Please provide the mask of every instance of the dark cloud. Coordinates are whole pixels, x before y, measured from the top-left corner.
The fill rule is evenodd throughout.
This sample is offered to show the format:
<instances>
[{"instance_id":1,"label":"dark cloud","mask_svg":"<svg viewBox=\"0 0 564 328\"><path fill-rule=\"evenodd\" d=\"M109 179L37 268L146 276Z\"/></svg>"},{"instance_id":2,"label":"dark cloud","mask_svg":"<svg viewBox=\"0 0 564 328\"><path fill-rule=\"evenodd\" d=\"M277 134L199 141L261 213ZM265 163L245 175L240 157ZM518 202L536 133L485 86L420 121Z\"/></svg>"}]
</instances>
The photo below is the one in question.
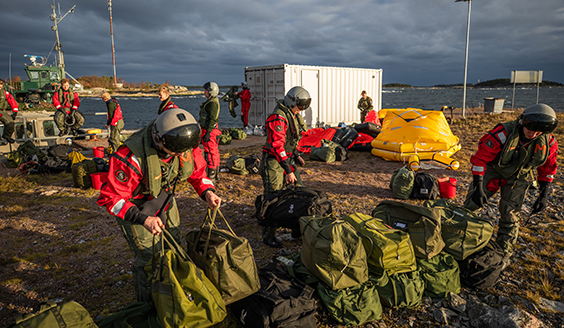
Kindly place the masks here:
<instances>
[{"instance_id":1,"label":"dark cloud","mask_svg":"<svg viewBox=\"0 0 564 328\"><path fill-rule=\"evenodd\" d=\"M211 79L221 84L239 83L244 77L244 67L287 63L307 65L382 68L384 83L396 82L417 85L462 83L463 77L468 3L439 0L419 1L354 0L345 2L333 0L252 1L198 1L112 0L112 5L117 74L128 81L149 81L161 83L167 80L174 84L199 85ZM508 78L512 70L544 70L544 79L564 83L564 63L561 59L564 48L564 7L561 0L499 0L472 2L468 70L468 83L497 78ZM108 8L106 0L92 1L61 0L57 7L63 15L75 4L77 8L60 23L59 31L64 50L67 70L75 77L86 75L113 75ZM37 0L3 2L0 14L0 77L8 76L9 53L12 59L12 75L24 76L25 54L49 56L50 62L55 58L52 49L55 37L49 17L52 11L49 2Z\"/></svg>"}]
</instances>

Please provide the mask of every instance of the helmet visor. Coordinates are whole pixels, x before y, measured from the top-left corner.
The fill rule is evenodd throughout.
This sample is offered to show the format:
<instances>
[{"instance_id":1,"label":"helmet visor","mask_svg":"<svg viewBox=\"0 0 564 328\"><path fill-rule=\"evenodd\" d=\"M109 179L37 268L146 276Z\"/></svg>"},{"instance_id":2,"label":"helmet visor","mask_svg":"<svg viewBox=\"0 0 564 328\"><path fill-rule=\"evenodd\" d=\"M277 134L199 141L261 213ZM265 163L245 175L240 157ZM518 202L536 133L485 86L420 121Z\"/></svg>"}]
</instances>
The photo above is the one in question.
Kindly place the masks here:
<instances>
[{"instance_id":1,"label":"helmet visor","mask_svg":"<svg viewBox=\"0 0 564 328\"><path fill-rule=\"evenodd\" d=\"M546 121L545 121L523 120L523 126L529 130L531 131L547 133L551 133L557 126L558 122L555 118L554 120Z\"/></svg>"},{"instance_id":2,"label":"helmet visor","mask_svg":"<svg viewBox=\"0 0 564 328\"><path fill-rule=\"evenodd\" d=\"M299 99L298 97L297 101L297 105L300 111L301 110L305 110L310 107L311 102L311 98Z\"/></svg>"},{"instance_id":3,"label":"helmet visor","mask_svg":"<svg viewBox=\"0 0 564 328\"><path fill-rule=\"evenodd\" d=\"M170 131L162 136L163 146L170 151L176 153L182 153L199 145L200 134L200 130L198 124L190 124L190 125L178 127Z\"/></svg>"}]
</instances>

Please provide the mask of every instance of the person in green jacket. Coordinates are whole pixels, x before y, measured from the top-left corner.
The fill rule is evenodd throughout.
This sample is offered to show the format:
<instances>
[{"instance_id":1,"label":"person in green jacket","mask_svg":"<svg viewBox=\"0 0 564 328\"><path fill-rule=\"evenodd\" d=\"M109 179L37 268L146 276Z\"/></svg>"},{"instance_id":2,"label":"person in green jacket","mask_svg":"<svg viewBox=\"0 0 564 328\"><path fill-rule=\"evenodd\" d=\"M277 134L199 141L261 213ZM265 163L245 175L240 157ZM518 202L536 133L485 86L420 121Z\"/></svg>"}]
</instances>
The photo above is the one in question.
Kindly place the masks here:
<instances>
[{"instance_id":1,"label":"person in green jacket","mask_svg":"<svg viewBox=\"0 0 564 328\"><path fill-rule=\"evenodd\" d=\"M361 97L358 103L357 108L362 111L361 112L361 123L365 123L366 116L369 112L373 110L373 106L371 98L367 96L367 93L364 89L361 93Z\"/></svg>"},{"instance_id":2,"label":"person in green jacket","mask_svg":"<svg viewBox=\"0 0 564 328\"><path fill-rule=\"evenodd\" d=\"M200 105L199 119L199 123L202 130L202 143L204 150L204 154L207 164L207 175L214 183L218 178L220 159L218 144L218 137L222 134L218 127L218 119L220 110L220 106L218 97L219 89L218 85L214 82L206 82L203 87L204 89L204 94L207 100Z\"/></svg>"},{"instance_id":3,"label":"person in green jacket","mask_svg":"<svg viewBox=\"0 0 564 328\"><path fill-rule=\"evenodd\" d=\"M120 136L124 126L123 116L121 108L117 100L111 98L111 96L108 92L104 92L100 97L105 102L108 112L107 121L104 128L110 128L110 134L108 140L109 145L112 149L107 153L113 153L119 148L120 144Z\"/></svg>"},{"instance_id":4,"label":"person in green jacket","mask_svg":"<svg viewBox=\"0 0 564 328\"><path fill-rule=\"evenodd\" d=\"M298 142L301 136L301 130L307 131L307 127L300 113L308 108L311 103L311 97L308 91L300 86L290 88L282 101L278 101L273 113L267 119L265 125L267 132L267 139L263 151L263 157L259 169L263 181L264 191L265 194L274 192L280 190L286 185L290 185L295 184L299 186L303 186L296 163L302 166L306 164L297 151ZM282 241L275 236L276 231L276 227L263 227L263 242L269 246L278 248L283 246ZM299 237L300 231L292 231L292 237Z\"/></svg>"}]
</instances>

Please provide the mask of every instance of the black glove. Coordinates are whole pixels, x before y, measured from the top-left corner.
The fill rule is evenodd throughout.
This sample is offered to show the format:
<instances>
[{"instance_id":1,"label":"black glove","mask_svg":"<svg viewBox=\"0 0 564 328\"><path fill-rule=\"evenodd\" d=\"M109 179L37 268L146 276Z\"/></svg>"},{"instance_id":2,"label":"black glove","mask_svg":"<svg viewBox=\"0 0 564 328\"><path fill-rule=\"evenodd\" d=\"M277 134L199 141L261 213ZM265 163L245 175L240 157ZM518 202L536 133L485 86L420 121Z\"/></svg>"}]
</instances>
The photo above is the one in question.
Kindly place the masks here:
<instances>
[{"instance_id":1,"label":"black glove","mask_svg":"<svg viewBox=\"0 0 564 328\"><path fill-rule=\"evenodd\" d=\"M17 116L18 112L13 112L12 115L11 114L13 120L15 120Z\"/></svg>"},{"instance_id":2,"label":"black glove","mask_svg":"<svg viewBox=\"0 0 564 328\"><path fill-rule=\"evenodd\" d=\"M472 195L472 200L478 207L482 208L486 202L487 204L487 197L483 189L483 176L478 175L474 175L473 185L474 189Z\"/></svg>"},{"instance_id":3,"label":"black glove","mask_svg":"<svg viewBox=\"0 0 564 328\"><path fill-rule=\"evenodd\" d=\"M203 142L207 142L206 143L210 141L211 134L210 131L208 131L204 134L203 138Z\"/></svg>"},{"instance_id":4,"label":"black glove","mask_svg":"<svg viewBox=\"0 0 564 328\"><path fill-rule=\"evenodd\" d=\"M544 181L538 181L538 182L540 186L539 195L537 199L532 208L532 210L531 214L535 214L541 212L546 207L548 194L549 190L550 182Z\"/></svg>"}]
</instances>

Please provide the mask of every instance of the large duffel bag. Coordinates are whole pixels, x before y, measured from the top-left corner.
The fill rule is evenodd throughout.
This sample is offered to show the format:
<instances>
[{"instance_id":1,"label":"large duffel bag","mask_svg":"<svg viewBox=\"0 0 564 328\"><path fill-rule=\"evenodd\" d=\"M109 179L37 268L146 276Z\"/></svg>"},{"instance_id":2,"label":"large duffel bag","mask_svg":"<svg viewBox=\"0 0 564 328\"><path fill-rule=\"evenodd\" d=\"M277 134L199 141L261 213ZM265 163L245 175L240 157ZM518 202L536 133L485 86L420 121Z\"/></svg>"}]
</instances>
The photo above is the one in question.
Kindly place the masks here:
<instances>
[{"instance_id":1,"label":"large duffel bag","mask_svg":"<svg viewBox=\"0 0 564 328\"><path fill-rule=\"evenodd\" d=\"M256 210L255 215L259 225L263 226L278 227L283 227L297 230L300 229L299 218L303 216L324 215L332 213L332 205L324 193L305 187L288 186L287 188L276 192L257 196L255 203Z\"/></svg>"},{"instance_id":2,"label":"large duffel bag","mask_svg":"<svg viewBox=\"0 0 564 328\"><path fill-rule=\"evenodd\" d=\"M345 127L345 132L344 136L340 140L339 144L346 149L348 149L354 142L358 136L358 132L352 127L347 127L346 129Z\"/></svg>"},{"instance_id":3,"label":"large duffel bag","mask_svg":"<svg viewBox=\"0 0 564 328\"><path fill-rule=\"evenodd\" d=\"M329 140L323 139L321 143L320 147L311 147L310 159L330 163L337 161L345 161L347 153L346 149L339 144Z\"/></svg>"},{"instance_id":4,"label":"large duffel bag","mask_svg":"<svg viewBox=\"0 0 564 328\"><path fill-rule=\"evenodd\" d=\"M157 316L156 310L151 302L134 302L119 310L119 311L100 320L96 321L97 328L162 328Z\"/></svg>"},{"instance_id":5,"label":"large duffel bag","mask_svg":"<svg viewBox=\"0 0 564 328\"><path fill-rule=\"evenodd\" d=\"M410 237L408 233L385 225L382 221L365 214L357 213L343 217L343 219L350 223L363 237L363 242L368 258L369 272L379 272L384 268L389 274L412 271L416 269L416 263L414 251Z\"/></svg>"},{"instance_id":6,"label":"large duffel bag","mask_svg":"<svg viewBox=\"0 0 564 328\"><path fill-rule=\"evenodd\" d=\"M53 302L49 302L41 305L37 311L26 314L19 314L14 323L9 326L9 328L65 328L69 327L92 328L96 328L97 326L94 322L89 313L82 305L74 301L72 301L59 305Z\"/></svg>"},{"instance_id":7,"label":"large duffel bag","mask_svg":"<svg viewBox=\"0 0 564 328\"><path fill-rule=\"evenodd\" d=\"M384 272L381 278L378 278L376 287L378 291L381 301L384 306L396 309L401 308L416 308L421 302L425 287L425 283L421 277L418 270L413 270L415 271L390 274Z\"/></svg>"},{"instance_id":8,"label":"large duffel bag","mask_svg":"<svg viewBox=\"0 0 564 328\"><path fill-rule=\"evenodd\" d=\"M371 137L376 137L381 131L381 125L376 124L372 122L364 122L366 123L356 124L354 127L357 132L367 134L373 136Z\"/></svg>"},{"instance_id":9,"label":"large duffel bag","mask_svg":"<svg viewBox=\"0 0 564 328\"><path fill-rule=\"evenodd\" d=\"M90 174L98 172L96 162L93 160L84 160L81 162L73 164L71 168L74 186L80 188L86 189L92 187L92 183L91 181Z\"/></svg>"},{"instance_id":10,"label":"large duffel bag","mask_svg":"<svg viewBox=\"0 0 564 328\"><path fill-rule=\"evenodd\" d=\"M244 327L255 328L268 328L273 327L296 328L316 328L315 314L316 308L316 302L313 296L315 290L309 286L300 284L292 280L288 274L283 264L272 262L265 267L258 270L261 286L261 288L255 293L230 305L231 310L235 317L239 319Z\"/></svg>"},{"instance_id":11,"label":"large duffel bag","mask_svg":"<svg viewBox=\"0 0 564 328\"><path fill-rule=\"evenodd\" d=\"M409 199L413 193L414 185L415 175L414 171L407 166L402 167L397 169L393 172L390 182L390 189L392 190L394 198L403 199Z\"/></svg>"},{"instance_id":12,"label":"large duffel bag","mask_svg":"<svg viewBox=\"0 0 564 328\"><path fill-rule=\"evenodd\" d=\"M439 209L420 206L391 200L384 200L376 206L372 212L372 217L381 219L386 224L395 229L406 231L409 235L414 248L415 254L418 258L429 259L441 252L445 245L441 235L441 213Z\"/></svg>"},{"instance_id":13,"label":"large duffel bag","mask_svg":"<svg viewBox=\"0 0 564 328\"><path fill-rule=\"evenodd\" d=\"M425 291L425 295L432 298L444 298L451 292L456 294L460 293L461 286L459 265L452 255L442 252L430 259L417 259L417 263L422 279L426 282Z\"/></svg>"},{"instance_id":14,"label":"large duffel bag","mask_svg":"<svg viewBox=\"0 0 564 328\"><path fill-rule=\"evenodd\" d=\"M503 269L503 261L504 253L501 247L494 241L490 240L488 244L479 251L467 257L465 260L459 261L461 283L468 287L479 289L484 289L492 287L496 284Z\"/></svg>"},{"instance_id":15,"label":"large duffel bag","mask_svg":"<svg viewBox=\"0 0 564 328\"><path fill-rule=\"evenodd\" d=\"M255 293L260 287L260 283L252 249L247 239L236 235L221 212L217 208L213 213L209 210L199 230L190 231L186 236L188 253L196 265L201 269L217 288L221 294L226 305ZM215 224L216 213L220 216L229 230L218 229Z\"/></svg>"},{"instance_id":16,"label":"large duffel bag","mask_svg":"<svg viewBox=\"0 0 564 328\"><path fill-rule=\"evenodd\" d=\"M245 175L249 174L249 172L246 168L246 163L245 159L237 155L233 155L228 158L226 162L226 166L228 167L230 173L241 175Z\"/></svg>"},{"instance_id":17,"label":"large duffel bag","mask_svg":"<svg viewBox=\"0 0 564 328\"><path fill-rule=\"evenodd\" d=\"M442 238L445 243L444 251L452 255L458 261L463 260L467 257L485 247L491 238L493 231L493 227L490 221L480 217L463 207L457 206L450 203L445 199L440 199L433 201L428 201L424 202L424 206L441 209L441 232Z\"/></svg>"},{"instance_id":18,"label":"large duffel bag","mask_svg":"<svg viewBox=\"0 0 564 328\"><path fill-rule=\"evenodd\" d=\"M362 284L368 280L368 268L366 254L360 234L346 221L337 219L333 214L326 216L316 216L300 217L300 223L303 243L301 253L301 259L306 268L322 282L332 289L342 289Z\"/></svg>"},{"instance_id":19,"label":"large duffel bag","mask_svg":"<svg viewBox=\"0 0 564 328\"><path fill-rule=\"evenodd\" d=\"M374 281L369 280L361 284L343 289L335 290L320 282L316 288L317 292L330 315L336 320L342 324L348 326L355 326L362 325L363 323L381 319L382 307L379 297L377 287Z\"/></svg>"}]
</instances>

